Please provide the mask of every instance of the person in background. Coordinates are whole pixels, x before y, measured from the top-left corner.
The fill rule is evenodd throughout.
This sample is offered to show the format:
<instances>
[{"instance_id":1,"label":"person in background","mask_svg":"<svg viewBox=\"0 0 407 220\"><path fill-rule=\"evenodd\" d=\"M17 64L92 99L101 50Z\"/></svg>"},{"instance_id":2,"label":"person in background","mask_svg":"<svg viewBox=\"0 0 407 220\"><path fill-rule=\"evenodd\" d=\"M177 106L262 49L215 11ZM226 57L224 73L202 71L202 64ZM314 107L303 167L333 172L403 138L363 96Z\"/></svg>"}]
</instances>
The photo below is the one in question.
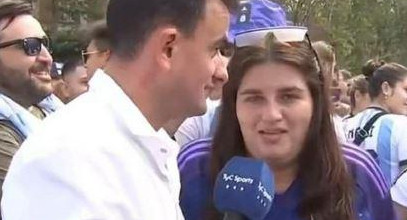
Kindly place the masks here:
<instances>
[{"instance_id":1,"label":"person in background","mask_svg":"<svg viewBox=\"0 0 407 220\"><path fill-rule=\"evenodd\" d=\"M60 99L60 97L62 97L64 96L63 92L64 94L62 87L63 89L63 80L61 75L63 64L64 63L59 63L53 62L53 63L50 74L51 74L52 84L53 90L53 94ZM59 68L57 67L60 66Z\"/></svg>"},{"instance_id":2,"label":"person in background","mask_svg":"<svg viewBox=\"0 0 407 220\"><path fill-rule=\"evenodd\" d=\"M59 84L58 89L59 93L55 93L65 104L68 103L80 95L88 91L89 87L88 83L89 79L87 74L86 69L83 65L82 61L79 59L72 59L65 62L61 71L61 77L62 83Z\"/></svg>"},{"instance_id":3,"label":"person in background","mask_svg":"<svg viewBox=\"0 0 407 220\"><path fill-rule=\"evenodd\" d=\"M89 28L85 35L86 43L86 49L82 50L82 56L83 62L87 70L88 77L91 78L94 74L97 69L103 69L105 66L110 56L111 52L111 45L109 37L109 33L105 20L101 21L98 21L92 24Z\"/></svg>"},{"instance_id":4,"label":"person in background","mask_svg":"<svg viewBox=\"0 0 407 220\"><path fill-rule=\"evenodd\" d=\"M343 119L343 118L351 113L350 98L348 94L349 86L348 87L349 82L348 82L352 76L352 74L348 71L344 69L342 69L335 72L337 81L337 87L340 92L339 93L339 101L338 101L334 103L334 107L335 113Z\"/></svg>"},{"instance_id":5,"label":"person in background","mask_svg":"<svg viewBox=\"0 0 407 220\"><path fill-rule=\"evenodd\" d=\"M25 2L16 0L4 0L0 2L0 115L0 186L2 185L12 159L15 154L24 140L29 135L37 128L41 118L45 117L47 113L49 113L55 110L55 106L52 101L56 98L50 96L53 90L51 82L50 70L52 62L52 58L49 52L49 41L39 22L32 15L32 10L31 5ZM32 110L38 113L38 118L32 114L27 110Z\"/></svg>"},{"instance_id":6,"label":"person in background","mask_svg":"<svg viewBox=\"0 0 407 220\"><path fill-rule=\"evenodd\" d=\"M334 48L329 44L323 41L312 42L312 45L319 57L321 64L322 71L327 82L330 86L328 91L330 92L331 102L331 106L329 107L332 111L332 118L336 133L338 138L341 143L344 143L346 140L343 128L342 119L340 115L344 115L343 110L344 106L342 102L340 102L341 96L341 91L338 86L338 82L337 77L335 73L336 59Z\"/></svg>"},{"instance_id":7,"label":"person in background","mask_svg":"<svg viewBox=\"0 0 407 220\"><path fill-rule=\"evenodd\" d=\"M348 91L350 99L351 112L348 116L344 118L344 121L352 117L358 113L364 110L369 106L371 105L371 100L369 96L368 89L369 84L364 75L359 75L354 77L349 80L349 91Z\"/></svg>"},{"instance_id":8,"label":"person in background","mask_svg":"<svg viewBox=\"0 0 407 220\"><path fill-rule=\"evenodd\" d=\"M369 60L364 66L362 71L368 82L368 92L371 99L370 105L365 109L346 121L344 125L347 141L355 144L366 150L375 158L383 173L388 184L391 185L402 170L405 169L407 162L407 137L405 134L407 127L407 97L407 68L397 63L386 63L376 60Z\"/></svg>"},{"instance_id":9,"label":"person in background","mask_svg":"<svg viewBox=\"0 0 407 220\"><path fill-rule=\"evenodd\" d=\"M237 49L229 64L229 82L224 86L219 124L213 141L208 139L198 140L187 145L178 158L182 184L181 199L181 206L187 220L208 219L213 220L222 219L223 215L214 210L212 203L212 191L216 177L226 162L234 156L251 157L265 161L273 172L276 193L273 199L271 209L264 220L279 220L283 219L298 220L302 219L321 220L329 219L338 220L373 220L394 219L390 192L378 167L368 153L358 148L346 145L339 145L336 137L329 110L330 100L326 91L328 86L316 61L317 59L303 28L298 28L298 33L289 36L303 37L294 41L285 41L284 37L279 38L275 35L275 41L266 39L265 47L253 46L263 44L256 41L237 44ZM266 28L262 28L257 37L255 31L250 32L252 39L263 39ZM286 32L295 30L291 26ZM273 27L268 30L273 33Z\"/></svg>"},{"instance_id":10,"label":"person in background","mask_svg":"<svg viewBox=\"0 0 407 220\"><path fill-rule=\"evenodd\" d=\"M340 88L341 94L341 102L345 103L346 104L350 104L350 102L348 94L349 87L348 83L349 81L352 77L352 73L345 69L340 69L338 72L338 77L337 75L338 81L338 87Z\"/></svg>"},{"instance_id":11,"label":"person in background","mask_svg":"<svg viewBox=\"0 0 407 220\"><path fill-rule=\"evenodd\" d=\"M123 220L141 219L146 220L182 220L183 216L179 206L180 181L176 158L179 150L178 146L162 128L171 119L203 114L206 110L206 100L210 92L219 82L216 68L222 57L221 50L225 47L230 13L235 8L236 2L232 0L109 0L106 19L111 41L111 54L103 70L99 70L92 76L90 90L77 98L60 111L45 120L40 129L26 140L15 157L3 186L3 198L1 202L3 217L7 220L67 220L76 219Z\"/></svg>"},{"instance_id":12,"label":"person in background","mask_svg":"<svg viewBox=\"0 0 407 220\"><path fill-rule=\"evenodd\" d=\"M331 85L334 80L337 81L337 76L335 73L336 61L336 57L335 52L333 46L328 43L324 41L317 41L312 43L313 48L314 48L317 53L321 63L322 72L325 74L326 81L330 83Z\"/></svg>"}]
</instances>

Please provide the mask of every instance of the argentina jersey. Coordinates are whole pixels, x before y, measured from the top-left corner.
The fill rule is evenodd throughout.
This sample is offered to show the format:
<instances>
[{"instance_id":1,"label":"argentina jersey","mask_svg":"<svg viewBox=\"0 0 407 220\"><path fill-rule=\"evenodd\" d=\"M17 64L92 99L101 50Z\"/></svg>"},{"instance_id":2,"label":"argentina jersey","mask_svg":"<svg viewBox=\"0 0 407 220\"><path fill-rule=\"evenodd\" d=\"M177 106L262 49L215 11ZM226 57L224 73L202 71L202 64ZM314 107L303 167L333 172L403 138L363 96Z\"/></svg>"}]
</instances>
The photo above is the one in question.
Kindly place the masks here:
<instances>
[{"instance_id":1,"label":"argentina jersey","mask_svg":"<svg viewBox=\"0 0 407 220\"><path fill-rule=\"evenodd\" d=\"M407 131L407 117L402 115L386 114L376 120L368 131L364 132L367 136L360 145L363 149L367 150L375 159L382 171L388 184L391 185L394 181L403 167L407 164L407 136L403 134ZM360 131L373 116L383 111L378 108L371 107L344 121L344 125L345 135L348 143L353 143L355 139L355 134Z\"/></svg>"}]
</instances>

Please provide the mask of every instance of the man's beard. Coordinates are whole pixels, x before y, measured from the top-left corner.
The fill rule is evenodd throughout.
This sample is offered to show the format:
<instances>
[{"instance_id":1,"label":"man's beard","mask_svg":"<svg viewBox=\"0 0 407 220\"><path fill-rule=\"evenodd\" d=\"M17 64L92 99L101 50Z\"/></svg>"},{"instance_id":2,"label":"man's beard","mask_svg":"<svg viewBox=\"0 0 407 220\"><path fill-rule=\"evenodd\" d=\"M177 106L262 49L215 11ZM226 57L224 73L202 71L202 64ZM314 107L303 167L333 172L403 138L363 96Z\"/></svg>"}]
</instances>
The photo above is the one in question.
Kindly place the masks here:
<instances>
[{"instance_id":1,"label":"man's beard","mask_svg":"<svg viewBox=\"0 0 407 220\"><path fill-rule=\"evenodd\" d=\"M23 73L19 70L12 68L8 67L0 60L0 93L3 93L18 102L19 101L28 102L29 105L36 104L52 93L52 90L48 89L46 84L37 80L26 73ZM37 66L35 70L37 71L41 69L47 71L44 66ZM18 104L23 104L22 102Z\"/></svg>"}]
</instances>

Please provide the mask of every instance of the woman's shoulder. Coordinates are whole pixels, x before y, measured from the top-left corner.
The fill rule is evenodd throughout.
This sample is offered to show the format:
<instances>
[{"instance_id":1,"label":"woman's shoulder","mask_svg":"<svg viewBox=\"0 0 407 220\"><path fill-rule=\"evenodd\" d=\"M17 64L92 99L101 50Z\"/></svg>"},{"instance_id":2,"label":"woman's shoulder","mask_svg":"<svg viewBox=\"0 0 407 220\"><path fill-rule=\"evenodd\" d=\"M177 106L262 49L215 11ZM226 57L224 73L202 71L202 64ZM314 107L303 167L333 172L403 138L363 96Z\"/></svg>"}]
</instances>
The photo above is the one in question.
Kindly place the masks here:
<instances>
[{"instance_id":1,"label":"woman's shoulder","mask_svg":"<svg viewBox=\"0 0 407 220\"><path fill-rule=\"evenodd\" d=\"M388 114L381 116L383 117L383 121L388 121L388 122L396 124L400 126L402 125L407 128L407 116L403 115L393 114Z\"/></svg>"},{"instance_id":2,"label":"woman's shoulder","mask_svg":"<svg viewBox=\"0 0 407 220\"><path fill-rule=\"evenodd\" d=\"M188 164L195 161L205 159L203 158L208 158L211 150L212 144L212 138L206 138L202 139L199 139L191 142L183 146L182 146L177 158L178 164L178 166L181 172L184 167Z\"/></svg>"}]
</instances>

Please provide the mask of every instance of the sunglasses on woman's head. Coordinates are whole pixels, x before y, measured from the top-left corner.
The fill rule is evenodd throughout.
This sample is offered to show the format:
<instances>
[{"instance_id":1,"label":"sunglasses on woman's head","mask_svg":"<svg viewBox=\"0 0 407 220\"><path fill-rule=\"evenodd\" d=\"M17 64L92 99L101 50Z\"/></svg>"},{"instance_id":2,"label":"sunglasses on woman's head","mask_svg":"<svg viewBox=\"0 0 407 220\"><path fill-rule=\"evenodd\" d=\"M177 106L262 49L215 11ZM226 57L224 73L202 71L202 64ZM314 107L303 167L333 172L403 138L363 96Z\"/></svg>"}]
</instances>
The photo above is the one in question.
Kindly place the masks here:
<instances>
[{"instance_id":1,"label":"sunglasses on woman's head","mask_svg":"<svg viewBox=\"0 0 407 220\"><path fill-rule=\"evenodd\" d=\"M46 46L45 47L51 54L49 39L46 37L41 38L33 37L28 37L30 38L19 39L0 43L0 48L5 48L13 45L17 45L21 47L24 51L26 55L31 56L36 56L41 52L42 46Z\"/></svg>"},{"instance_id":2,"label":"sunglasses on woman's head","mask_svg":"<svg viewBox=\"0 0 407 220\"><path fill-rule=\"evenodd\" d=\"M323 78L321 64L318 56L312 45L311 41L308 34L307 35L308 30L306 27L290 26L285 27L274 27L262 29L252 30L236 34L234 44L236 48L247 46L254 46L269 47L274 42L289 43L296 42L300 42L307 41L311 51L314 55L319 68L319 72L321 80Z\"/></svg>"}]
</instances>

